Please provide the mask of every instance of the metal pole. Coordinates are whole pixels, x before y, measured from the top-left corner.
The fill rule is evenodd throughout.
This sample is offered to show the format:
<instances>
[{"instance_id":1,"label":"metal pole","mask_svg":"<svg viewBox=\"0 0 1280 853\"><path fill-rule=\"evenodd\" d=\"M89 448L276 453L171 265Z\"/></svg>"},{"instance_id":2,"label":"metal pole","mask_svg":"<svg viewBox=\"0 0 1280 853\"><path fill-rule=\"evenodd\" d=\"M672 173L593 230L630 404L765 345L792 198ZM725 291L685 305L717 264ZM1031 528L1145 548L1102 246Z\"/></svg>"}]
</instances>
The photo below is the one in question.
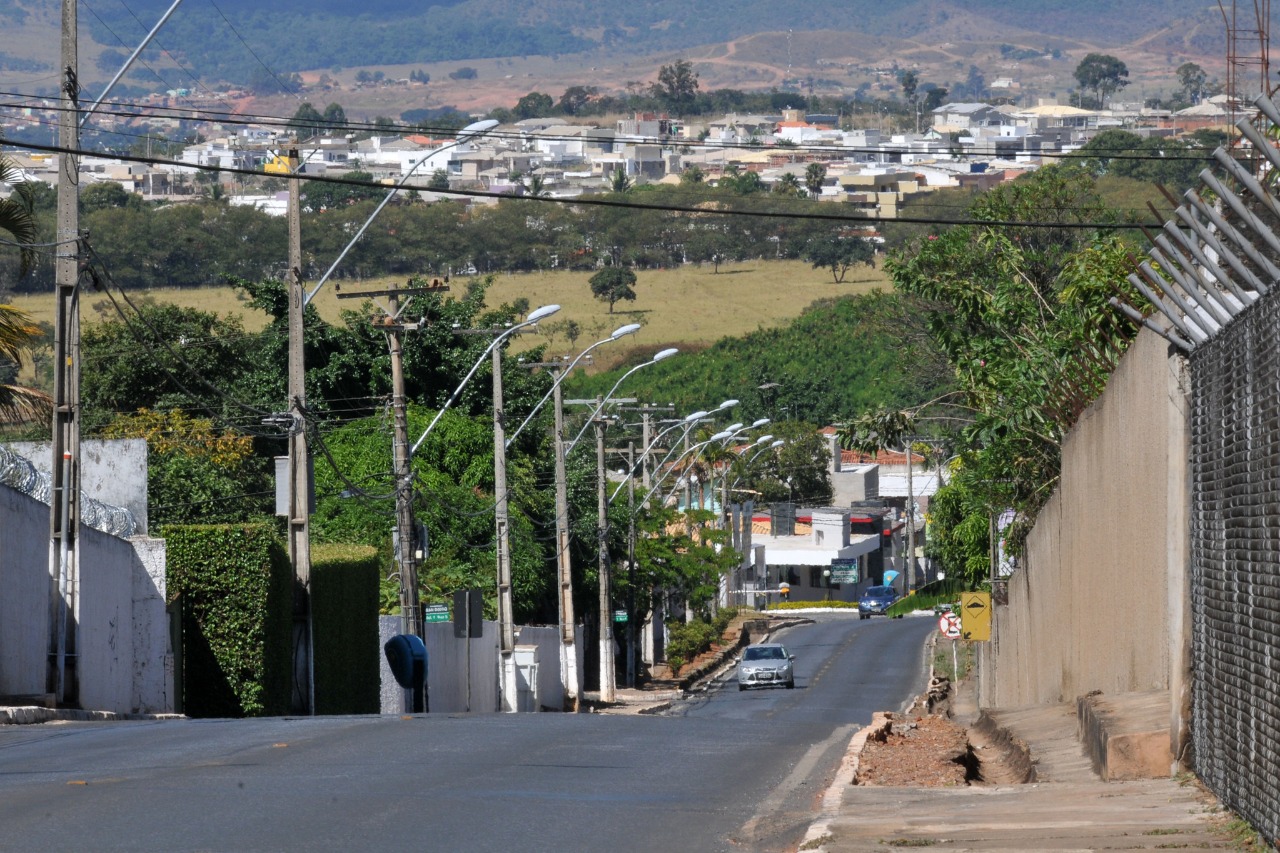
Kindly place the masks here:
<instances>
[{"instance_id":1,"label":"metal pole","mask_svg":"<svg viewBox=\"0 0 1280 853\"><path fill-rule=\"evenodd\" d=\"M608 533L606 483L604 460L604 419L598 414L603 406L604 397L597 397L597 414L593 419L596 428L597 446L598 522L597 528L598 542L599 610L599 634L600 698L602 702L612 702L616 699L611 604L611 582L608 561Z\"/></svg>"},{"instance_id":2,"label":"metal pole","mask_svg":"<svg viewBox=\"0 0 1280 853\"><path fill-rule=\"evenodd\" d=\"M497 548L497 570L498 616L500 636L500 680L502 711L516 712L518 703L514 653L515 642L510 547L508 494L506 469L503 391L501 369L501 347L492 347L495 468L495 517Z\"/></svg>"},{"instance_id":3,"label":"metal pole","mask_svg":"<svg viewBox=\"0 0 1280 853\"><path fill-rule=\"evenodd\" d=\"M149 32L144 39L128 58L120 69L105 87L102 93L84 113L79 122L81 126L94 113L117 83L126 73L157 33L177 9L182 0L175 0Z\"/></svg>"}]
</instances>

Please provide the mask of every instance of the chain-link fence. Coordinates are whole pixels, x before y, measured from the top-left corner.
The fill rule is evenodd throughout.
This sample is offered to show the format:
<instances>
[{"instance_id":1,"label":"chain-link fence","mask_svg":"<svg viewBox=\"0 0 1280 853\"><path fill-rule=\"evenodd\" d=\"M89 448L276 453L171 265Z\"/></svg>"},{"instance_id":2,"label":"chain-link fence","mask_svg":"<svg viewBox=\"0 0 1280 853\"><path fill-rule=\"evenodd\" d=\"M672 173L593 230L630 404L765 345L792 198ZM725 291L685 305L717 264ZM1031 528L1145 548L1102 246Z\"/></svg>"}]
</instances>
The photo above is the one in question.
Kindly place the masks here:
<instances>
[{"instance_id":1,"label":"chain-link fence","mask_svg":"<svg viewBox=\"0 0 1280 853\"><path fill-rule=\"evenodd\" d=\"M1190 358L1192 377L1192 591L1194 691L1192 721L1195 769L1222 801L1271 839L1280 838L1280 346L1280 294L1272 290L1216 337L1195 349Z\"/></svg>"}]
</instances>

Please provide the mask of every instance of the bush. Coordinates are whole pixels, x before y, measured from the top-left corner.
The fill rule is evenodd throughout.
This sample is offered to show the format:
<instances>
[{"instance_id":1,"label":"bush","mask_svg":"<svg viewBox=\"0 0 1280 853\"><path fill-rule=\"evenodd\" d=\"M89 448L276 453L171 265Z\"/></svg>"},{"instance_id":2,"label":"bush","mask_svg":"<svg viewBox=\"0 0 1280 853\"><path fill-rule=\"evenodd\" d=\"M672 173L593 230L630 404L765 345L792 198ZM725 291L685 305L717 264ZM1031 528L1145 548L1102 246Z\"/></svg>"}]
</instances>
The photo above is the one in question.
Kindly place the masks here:
<instances>
[{"instance_id":1,"label":"bush","mask_svg":"<svg viewBox=\"0 0 1280 853\"><path fill-rule=\"evenodd\" d=\"M380 711L380 649L378 627L380 574L377 549L361 545L317 545L312 548L311 593L313 634L315 714L374 714Z\"/></svg>"},{"instance_id":2,"label":"bush","mask_svg":"<svg viewBox=\"0 0 1280 853\"><path fill-rule=\"evenodd\" d=\"M710 622L700 619L688 623L680 622L668 623L668 641L666 645L666 663L674 674L678 675L680 670L700 654L708 650L719 641L738 612L737 608L723 608L714 616Z\"/></svg>"},{"instance_id":3,"label":"bush","mask_svg":"<svg viewBox=\"0 0 1280 853\"><path fill-rule=\"evenodd\" d=\"M237 525L168 525L158 531L166 543L169 598L181 601L184 709L192 717L235 717L287 714L291 698L293 577L289 559L272 524Z\"/></svg>"},{"instance_id":4,"label":"bush","mask_svg":"<svg viewBox=\"0 0 1280 853\"><path fill-rule=\"evenodd\" d=\"M834 600L832 601L788 601L769 604L766 609L770 611L809 609L817 607L840 609L857 609L857 602L851 602Z\"/></svg>"}]
</instances>

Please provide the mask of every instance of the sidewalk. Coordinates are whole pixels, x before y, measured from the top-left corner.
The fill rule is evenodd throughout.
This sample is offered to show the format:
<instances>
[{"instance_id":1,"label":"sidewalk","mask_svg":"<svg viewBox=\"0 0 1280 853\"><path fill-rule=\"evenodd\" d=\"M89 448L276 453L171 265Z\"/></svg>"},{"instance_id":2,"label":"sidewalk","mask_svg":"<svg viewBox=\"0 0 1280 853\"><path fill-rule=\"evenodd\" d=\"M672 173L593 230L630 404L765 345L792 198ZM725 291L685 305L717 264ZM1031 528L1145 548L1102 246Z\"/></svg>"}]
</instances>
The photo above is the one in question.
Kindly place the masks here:
<instances>
[{"instance_id":1,"label":"sidewalk","mask_svg":"<svg viewBox=\"0 0 1280 853\"><path fill-rule=\"evenodd\" d=\"M851 785L861 740L856 736L843 767L824 797L819 820L811 828L801 849L839 853L927 846L949 851L1070 851L1167 849L1218 850L1231 847L1219 826L1221 813L1216 800L1194 781L1169 778L1105 782L1096 774L1078 739L1075 704L1038 707L989 713L998 727L1025 742L1035 769L1035 781L1024 784L979 784L961 788L877 788ZM963 690L953 706L956 721L969 727L977 720L977 708Z\"/></svg>"}]
</instances>

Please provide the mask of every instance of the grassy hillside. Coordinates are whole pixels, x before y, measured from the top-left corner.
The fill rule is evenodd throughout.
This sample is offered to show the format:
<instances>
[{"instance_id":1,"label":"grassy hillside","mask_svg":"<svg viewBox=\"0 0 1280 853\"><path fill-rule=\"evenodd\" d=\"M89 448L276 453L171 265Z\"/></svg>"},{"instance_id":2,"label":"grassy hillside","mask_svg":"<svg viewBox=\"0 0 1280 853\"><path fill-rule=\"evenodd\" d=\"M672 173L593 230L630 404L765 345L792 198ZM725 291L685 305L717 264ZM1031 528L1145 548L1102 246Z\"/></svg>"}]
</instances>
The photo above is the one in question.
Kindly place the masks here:
<instances>
[{"instance_id":1,"label":"grassy hillside","mask_svg":"<svg viewBox=\"0 0 1280 853\"><path fill-rule=\"evenodd\" d=\"M639 348L649 353L667 345L702 348L722 338L780 325L796 317L816 300L889 287L884 273L864 267L855 270L844 284L833 285L830 274L797 260L722 265L717 275L710 266L639 272L635 302L620 302L610 316L607 305L593 298L588 283L589 273L557 272L498 276L489 292L491 305L526 298L531 307L560 303L562 310L540 326L542 334L518 338L516 350L550 340L552 353L571 353L605 337L615 328L634 321L644 327L623 345L599 348L595 369L605 368ZM268 317L247 307L229 287L145 291L131 294L131 299L170 303L226 315L239 315L249 330L263 328ZM53 294L16 295L11 302L38 321L52 322L55 307ZM338 300L332 288L326 285L313 302L324 319L338 323L343 310L353 309L357 300ZM106 298L86 293L81 309L85 324L117 315ZM384 282L343 285L346 292L382 286ZM569 320L578 325L577 350L570 338ZM452 285L460 293L467 279L455 279Z\"/></svg>"}]
</instances>

